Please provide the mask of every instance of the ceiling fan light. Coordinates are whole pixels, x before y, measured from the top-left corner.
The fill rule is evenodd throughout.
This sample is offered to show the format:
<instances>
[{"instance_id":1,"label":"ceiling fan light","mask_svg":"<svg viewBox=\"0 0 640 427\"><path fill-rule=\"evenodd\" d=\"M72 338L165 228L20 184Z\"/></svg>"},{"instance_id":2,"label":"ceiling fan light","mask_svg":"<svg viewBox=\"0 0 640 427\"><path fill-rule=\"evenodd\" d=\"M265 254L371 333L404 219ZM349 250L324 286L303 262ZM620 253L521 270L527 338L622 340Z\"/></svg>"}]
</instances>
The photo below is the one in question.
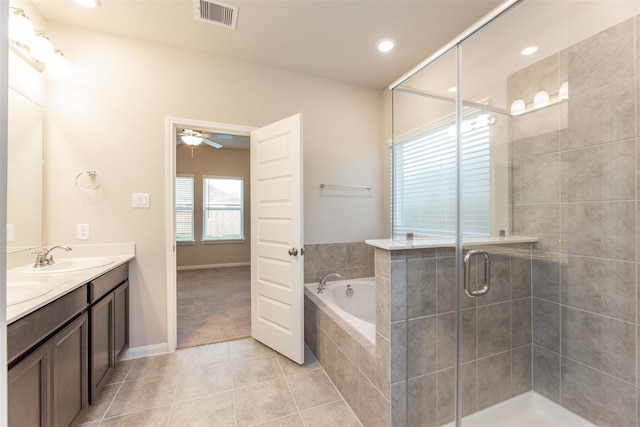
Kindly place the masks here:
<instances>
[{"instance_id":1,"label":"ceiling fan light","mask_svg":"<svg viewBox=\"0 0 640 427\"><path fill-rule=\"evenodd\" d=\"M203 140L203 138L199 136L191 135L181 135L181 140L188 145L195 146L199 145Z\"/></svg>"}]
</instances>

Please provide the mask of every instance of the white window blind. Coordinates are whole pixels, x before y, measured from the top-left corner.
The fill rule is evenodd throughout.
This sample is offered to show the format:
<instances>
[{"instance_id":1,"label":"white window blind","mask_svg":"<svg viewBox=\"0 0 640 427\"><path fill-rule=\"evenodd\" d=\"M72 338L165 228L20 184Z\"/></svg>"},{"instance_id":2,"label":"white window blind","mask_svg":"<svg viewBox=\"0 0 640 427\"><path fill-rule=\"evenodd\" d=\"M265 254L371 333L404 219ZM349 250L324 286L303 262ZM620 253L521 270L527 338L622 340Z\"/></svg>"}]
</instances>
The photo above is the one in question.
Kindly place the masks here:
<instances>
[{"instance_id":1,"label":"white window blind","mask_svg":"<svg viewBox=\"0 0 640 427\"><path fill-rule=\"evenodd\" d=\"M194 177L186 175L178 175L176 179L175 197L176 201L176 242L194 242Z\"/></svg>"},{"instance_id":2,"label":"white window blind","mask_svg":"<svg viewBox=\"0 0 640 427\"><path fill-rule=\"evenodd\" d=\"M203 241L240 240L244 240L243 187L243 178L203 177Z\"/></svg>"},{"instance_id":3,"label":"white window blind","mask_svg":"<svg viewBox=\"0 0 640 427\"><path fill-rule=\"evenodd\" d=\"M456 230L456 141L454 123L446 123L409 138L394 145L393 168L393 223L394 235L400 237L411 231L417 237L455 236ZM490 227L490 134L487 114L483 113L465 117L462 127L462 191L463 195L462 224L464 235L488 236Z\"/></svg>"}]
</instances>

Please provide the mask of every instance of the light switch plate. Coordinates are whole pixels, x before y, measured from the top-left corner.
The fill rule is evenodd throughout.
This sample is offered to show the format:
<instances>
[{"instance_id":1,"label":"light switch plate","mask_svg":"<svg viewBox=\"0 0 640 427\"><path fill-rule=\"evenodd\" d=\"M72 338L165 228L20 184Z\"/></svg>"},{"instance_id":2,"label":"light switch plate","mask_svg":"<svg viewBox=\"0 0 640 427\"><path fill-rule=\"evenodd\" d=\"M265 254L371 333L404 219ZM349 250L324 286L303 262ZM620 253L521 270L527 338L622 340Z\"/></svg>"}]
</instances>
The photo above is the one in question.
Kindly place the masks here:
<instances>
[{"instance_id":1,"label":"light switch plate","mask_svg":"<svg viewBox=\"0 0 640 427\"><path fill-rule=\"evenodd\" d=\"M133 193L132 198L132 207L135 208L149 208L150 206L150 194L148 193Z\"/></svg>"},{"instance_id":2,"label":"light switch plate","mask_svg":"<svg viewBox=\"0 0 640 427\"><path fill-rule=\"evenodd\" d=\"M6 229L6 236L7 242L13 242L15 238L14 229L14 225L12 224L7 224Z\"/></svg>"}]
</instances>

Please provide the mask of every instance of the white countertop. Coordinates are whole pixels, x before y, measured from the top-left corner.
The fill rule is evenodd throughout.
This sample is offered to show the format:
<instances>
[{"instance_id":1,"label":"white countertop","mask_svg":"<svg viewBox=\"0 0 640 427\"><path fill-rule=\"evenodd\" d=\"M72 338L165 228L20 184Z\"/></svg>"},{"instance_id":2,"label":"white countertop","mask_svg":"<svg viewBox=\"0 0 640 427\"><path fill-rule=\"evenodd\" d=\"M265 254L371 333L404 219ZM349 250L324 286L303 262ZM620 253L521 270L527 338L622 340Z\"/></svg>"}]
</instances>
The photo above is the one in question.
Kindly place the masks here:
<instances>
[{"instance_id":1,"label":"white countertop","mask_svg":"<svg viewBox=\"0 0 640 427\"><path fill-rule=\"evenodd\" d=\"M455 247L456 243L455 238L426 238L424 239L416 239L411 241L407 241L384 239L366 240L365 243L375 247L391 251L398 250L424 249L429 248ZM537 242L537 238L522 236L499 236L497 237L463 237L463 245L483 245L504 244L527 243Z\"/></svg>"},{"instance_id":2,"label":"white countertop","mask_svg":"<svg viewBox=\"0 0 640 427\"><path fill-rule=\"evenodd\" d=\"M54 288L47 293L36 298L12 305L7 306L7 325L46 305L60 297L74 290L109 271L135 258L135 243L104 245L70 245L73 250L68 252L59 250L54 253L54 258L59 259L98 256L111 258L112 263L94 268L81 270L65 273L30 274L25 272L33 263L21 265L7 270L7 283L16 282L45 282Z\"/></svg>"}]
</instances>

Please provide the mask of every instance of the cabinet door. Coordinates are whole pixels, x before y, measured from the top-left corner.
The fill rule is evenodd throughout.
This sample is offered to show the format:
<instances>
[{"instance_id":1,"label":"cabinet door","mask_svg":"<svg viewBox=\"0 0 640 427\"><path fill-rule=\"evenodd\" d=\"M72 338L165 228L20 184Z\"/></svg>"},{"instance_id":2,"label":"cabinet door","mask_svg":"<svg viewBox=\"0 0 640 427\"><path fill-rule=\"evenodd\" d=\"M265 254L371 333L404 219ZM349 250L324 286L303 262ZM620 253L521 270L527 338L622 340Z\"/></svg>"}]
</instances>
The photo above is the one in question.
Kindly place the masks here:
<instances>
[{"instance_id":1,"label":"cabinet door","mask_svg":"<svg viewBox=\"0 0 640 427\"><path fill-rule=\"evenodd\" d=\"M90 326L91 332L90 355L90 400L93 404L95 399L112 374L115 365L114 326L113 318L114 314L114 293L110 294L90 308Z\"/></svg>"},{"instance_id":2,"label":"cabinet door","mask_svg":"<svg viewBox=\"0 0 640 427\"><path fill-rule=\"evenodd\" d=\"M50 380L49 363L51 347L51 341L47 342L8 371L8 427L50 427Z\"/></svg>"},{"instance_id":3,"label":"cabinet door","mask_svg":"<svg viewBox=\"0 0 640 427\"><path fill-rule=\"evenodd\" d=\"M128 348L129 342L129 282L127 281L114 291L114 306L115 310L114 319L115 324L114 327L115 355L116 361L119 360L123 353Z\"/></svg>"},{"instance_id":4,"label":"cabinet door","mask_svg":"<svg viewBox=\"0 0 640 427\"><path fill-rule=\"evenodd\" d=\"M78 424L88 405L88 317L85 313L53 337L51 362L52 370L52 417L54 426L70 426Z\"/></svg>"}]
</instances>

